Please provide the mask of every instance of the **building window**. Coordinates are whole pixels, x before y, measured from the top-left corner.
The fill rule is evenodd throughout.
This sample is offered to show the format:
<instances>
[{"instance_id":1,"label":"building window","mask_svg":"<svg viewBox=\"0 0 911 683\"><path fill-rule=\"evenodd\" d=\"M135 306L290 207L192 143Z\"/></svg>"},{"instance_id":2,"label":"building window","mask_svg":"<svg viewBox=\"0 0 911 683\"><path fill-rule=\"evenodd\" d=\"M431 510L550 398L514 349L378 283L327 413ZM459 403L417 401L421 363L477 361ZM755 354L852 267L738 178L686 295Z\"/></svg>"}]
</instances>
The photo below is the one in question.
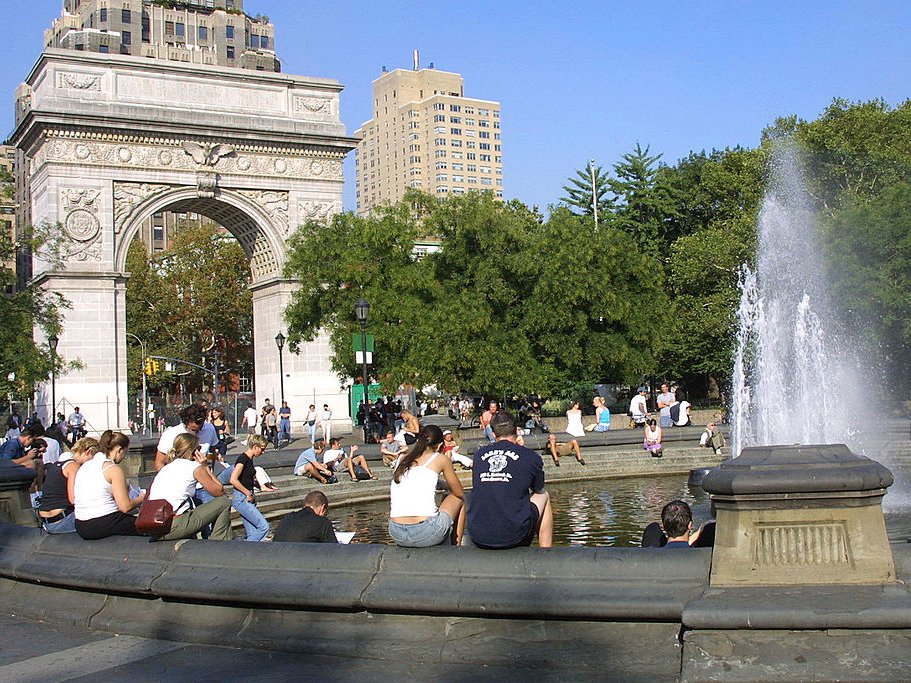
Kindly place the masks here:
<instances>
[{"instance_id":1,"label":"building window","mask_svg":"<svg viewBox=\"0 0 911 683\"><path fill-rule=\"evenodd\" d=\"M453 182L463 182L463 176L459 175L453 175L452 178Z\"/></svg>"},{"instance_id":2,"label":"building window","mask_svg":"<svg viewBox=\"0 0 911 683\"><path fill-rule=\"evenodd\" d=\"M121 22L125 24L130 24L132 20L131 17L131 10L125 8L121 10Z\"/></svg>"},{"instance_id":3,"label":"building window","mask_svg":"<svg viewBox=\"0 0 911 683\"><path fill-rule=\"evenodd\" d=\"M453 139L450 144L454 147L461 147L462 145L462 141L458 139Z\"/></svg>"},{"instance_id":4,"label":"building window","mask_svg":"<svg viewBox=\"0 0 911 683\"><path fill-rule=\"evenodd\" d=\"M447 162L437 162L435 167L439 170L442 169L447 169L448 165Z\"/></svg>"},{"instance_id":5,"label":"building window","mask_svg":"<svg viewBox=\"0 0 911 683\"><path fill-rule=\"evenodd\" d=\"M479 108L478 111L478 115L483 116L488 116L490 113L489 109Z\"/></svg>"},{"instance_id":6,"label":"building window","mask_svg":"<svg viewBox=\"0 0 911 683\"><path fill-rule=\"evenodd\" d=\"M473 176L468 176L467 182L470 184L477 184L477 177Z\"/></svg>"},{"instance_id":7,"label":"building window","mask_svg":"<svg viewBox=\"0 0 911 683\"><path fill-rule=\"evenodd\" d=\"M479 148L479 149L484 150L490 150L490 144L488 143L480 143Z\"/></svg>"},{"instance_id":8,"label":"building window","mask_svg":"<svg viewBox=\"0 0 911 683\"><path fill-rule=\"evenodd\" d=\"M455 163L452 165L452 169L455 170L462 171L463 169L463 164L459 163Z\"/></svg>"},{"instance_id":9,"label":"building window","mask_svg":"<svg viewBox=\"0 0 911 683\"><path fill-rule=\"evenodd\" d=\"M462 152L453 152L452 155L453 158L461 159L462 157Z\"/></svg>"},{"instance_id":10,"label":"building window","mask_svg":"<svg viewBox=\"0 0 911 683\"><path fill-rule=\"evenodd\" d=\"M181 22L177 22L175 28L176 30L174 34L178 37L185 37L185 24Z\"/></svg>"},{"instance_id":11,"label":"building window","mask_svg":"<svg viewBox=\"0 0 911 683\"><path fill-rule=\"evenodd\" d=\"M109 53L109 46L105 44L101 44L100 46L99 44L99 53Z\"/></svg>"},{"instance_id":12,"label":"building window","mask_svg":"<svg viewBox=\"0 0 911 683\"><path fill-rule=\"evenodd\" d=\"M434 129L434 133L437 134L443 134L447 131L446 130L445 126L436 126Z\"/></svg>"},{"instance_id":13,"label":"building window","mask_svg":"<svg viewBox=\"0 0 911 683\"><path fill-rule=\"evenodd\" d=\"M442 115L438 114L434 116L434 122L445 122L446 118L445 115Z\"/></svg>"},{"instance_id":14,"label":"building window","mask_svg":"<svg viewBox=\"0 0 911 683\"><path fill-rule=\"evenodd\" d=\"M461 124L461 117L453 116L450 117L450 122L452 123L456 123Z\"/></svg>"},{"instance_id":15,"label":"building window","mask_svg":"<svg viewBox=\"0 0 911 683\"><path fill-rule=\"evenodd\" d=\"M226 53L227 59L232 60L235 58L235 50L234 46L227 46L226 51Z\"/></svg>"},{"instance_id":16,"label":"building window","mask_svg":"<svg viewBox=\"0 0 911 683\"><path fill-rule=\"evenodd\" d=\"M208 27L201 25L198 28L198 39L205 42L208 38Z\"/></svg>"},{"instance_id":17,"label":"building window","mask_svg":"<svg viewBox=\"0 0 911 683\"><path fill-rule=\"evenodd\" d=\"M472 164L468 164L467 169L470 172L476 172L477 168L476 165Z\"/></svg>"},{"instance_id":18,"label":"building window","mask_svg":"<svg viewBox=\"0 0 911 683\"><path fill-rule=\"evenodd\" d=\"M265 35L262 35L260 41L260 45L262 49L269 49L269 37Z\"/></svg>"},{"instance_id":19,"label":"building window","mask_svg":"<svg viewBox=\"0 0 911 683\"><path fill-rule=\"evenodd\" d=\"M480 159L483 163L483 161L490 162L491 160L491 155L487 154L482 154L480 155Z\"/></svg>"},{"instance_id":20,"label":"building window","mask_svg":"<svg viewBox=\"0 0 911 683\"><path fill-rule=\"evenodd\" d=\"M107 8L101 8L99 11L99 22L102 23L107 22L108 18L108 12Z\"/></svg>"},{"instance_id":21,"label":"building window","mask_svg":"<svg viewBox=\"0 0 911 683\"><path fill-rule=\"evenodd\" d=\"M447 156L447 152L444 148L440 150L436 150L435 153L435 157L438 158L444 158Z\"/></svg>"},{"instance_id":22,"label":"building window","mask_svg":"<svg viewBox=\"0 0 911 683\"><path fill-rule=\"evenodd\" d=\"M461 106L459 105L451 104L450 106L450 110L451 112L455 112L457 113L461 111Z\"/></svg>"},{"instance_id":23,"label":"building window","mask_svg":"<svg viewBox=\"0 0 911 683\"><path fill-rule=\"evenodd\" d=\"M461 128L451 128L449 132L453 135L460 135L463 133L462 132Z\"/></svg>"},{"instance_id":24,"label":"building window","mask_svg":"<svg viewBox=\"0 0 911 683\"><path fill-rule=\"evenodd\" d=\"M175 34L174 33L174 26L175 26L173 21L166 21L165 24L165 30L166 34L171 35Z\"/></svg>"},{"instance_id":25,"label":"building window","mask_svg":"<svg viewBox=\"0 0 911 683\"><path fill-rule=\"evenodd\" d=\"M472 152L468 152L470 153L467 153L466 158L469 160L476 160L476 154Z\"/></svg>"},{"instance_id":26,"label":"building window","mask_svg":"<svg viewBox=\"0 0 911 683\"><path fill-rule=\"evenodd\" d=\"M226 39L232 40L235 36L235 31L234 26L230 24L226 26L225 31Z\"/></svg>"},{"instance_id":27,"label":"building window","mask_svg":"<svg viewBox=\"0 0 911 683\"><path fill-rule=\"evenodd\" d=\"M490 133L485 131L480 131L477 135L481 138L489 139L490 137Z\"/></svg>"},{"instance_id":28,"label":"building window","mask_svg":"<svg viewBox=\"0 0 911 683\"><path fill-rule=\"evenodd\" d=\"M446 144L446 139L444 138L436 138L434 141L435 146L445 146Z\"/></svg>"},{"instance_id":29,"label":"building window","mask_svg":"<svg viewBox=\"0 0 911 683\"><path fill-rule=\"evenodd\" d=\"M466 137L475 137L476 135L476 131L470 129L466 131Z\"/></svg>"},{"instance_id":30,"label":"building window","mask_svg":"<svg viewBox=\"0 0 911 683\"><path fill-rule=\"evenodd\" d=\"M122 45L127 46L131 45L131 31L121 31L121 41Z\"/></svg>"},{"instance_id":31,"label":"building window","mask_svg":"<svg viewBox=\"0 0 911 683\"><path fill-rule=\"evenodd\" d=\"M435 189L437 193L448 193L448 187L446 186L439 186Z\"/></svg>"},{"instance_id":32,"label":"building window","mask_svg":"<svg viewBox=\"0 0 911 683\"><path fill-rule=\"evenodd\" d=\"M483 119L478 122L478 126L484 128L490 127L489 126L489 122L486 120L484 120Z\"/></svg>"},{"instance_id":33,"label":"building window","mask_svg":"<svg viewBox=\"0 0 911 683\"><path fill-rule=\"evenodd\" d=\"M464 109L464 113L474 115L475 111L473 107L467 107L467 105Z\"/></svg>"},{"instance_id":34,"label":"building window","mask_svg":"<svg viewBox=\"0 0 911 683\"><path fill-rule=\"evenodd\" d=\"M481 184L484 185L488 185L486 186L492 185L492 179L488 178L481 178Z\"/></svg>"},{"instance_id":35,"label":"building window","mask_svg":"<svg viewBox=\"0 0 911 683\"><path fill-rule=\"evenodd\" d=\"M435 103L433 106L433 110L436 111L441 111L445 109L445 104L443 103ZM445 116L444 119L442 120L445 120Z\"/></svg>"},{"instance_id":36,"label":"building window","mask_svg":"<svg viewBox=\"0 0 911 683\"><path fill-rule=\"evenodd\" d=\"M448 177L446 173L438 173L436 176L436 180L439 181L447 181Z\"/></svg>"}]
</instances>

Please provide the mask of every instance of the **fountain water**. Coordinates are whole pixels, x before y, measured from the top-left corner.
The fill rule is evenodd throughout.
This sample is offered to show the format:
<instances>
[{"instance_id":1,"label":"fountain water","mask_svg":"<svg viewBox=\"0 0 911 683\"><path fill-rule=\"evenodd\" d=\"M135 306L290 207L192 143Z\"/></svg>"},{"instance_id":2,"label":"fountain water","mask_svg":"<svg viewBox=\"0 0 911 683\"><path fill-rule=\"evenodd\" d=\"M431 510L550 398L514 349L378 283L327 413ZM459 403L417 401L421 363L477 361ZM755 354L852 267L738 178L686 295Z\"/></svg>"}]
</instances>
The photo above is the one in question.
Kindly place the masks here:
<instances>
[{"instance_id":1,"label":"fountain water","mask_svg":"<svg viewBox=\"0 0 911 683\"><path fill-rule=\"evenodd\" d=\"M858 348L840 322L830 299L815 219L793 145L781 145L774 154L771 183L761 209L758 224L756 272L744 267L741 276L741 296L732 397L732 453L737 456L743 447L755 445L845 443L859 454L867 450L870 427L875 422L865 415L875 397L860 378L861 364L855 356Z\"/></svg>"}]
</instances>

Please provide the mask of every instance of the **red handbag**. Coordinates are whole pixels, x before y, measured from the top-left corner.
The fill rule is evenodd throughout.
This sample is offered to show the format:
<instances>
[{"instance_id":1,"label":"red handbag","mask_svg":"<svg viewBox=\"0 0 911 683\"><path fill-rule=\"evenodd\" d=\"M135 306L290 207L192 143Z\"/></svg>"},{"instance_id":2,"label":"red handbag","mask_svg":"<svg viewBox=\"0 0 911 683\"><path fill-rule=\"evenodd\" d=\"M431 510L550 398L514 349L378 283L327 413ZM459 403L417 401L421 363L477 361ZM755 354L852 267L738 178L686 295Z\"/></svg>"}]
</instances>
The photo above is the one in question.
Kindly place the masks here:
<instances>
[{"instance_id":1,"label":"red handbag","mask_svg":"<svg viewBox=\"0 0 911 683\"><path fill-rule=\"evenodd\" d=\"M175 512L170 502L163 500L147 500L142 503L135 525L136 530L141 534L160 538L170 532Z\"/></svg>"}]
</instances>

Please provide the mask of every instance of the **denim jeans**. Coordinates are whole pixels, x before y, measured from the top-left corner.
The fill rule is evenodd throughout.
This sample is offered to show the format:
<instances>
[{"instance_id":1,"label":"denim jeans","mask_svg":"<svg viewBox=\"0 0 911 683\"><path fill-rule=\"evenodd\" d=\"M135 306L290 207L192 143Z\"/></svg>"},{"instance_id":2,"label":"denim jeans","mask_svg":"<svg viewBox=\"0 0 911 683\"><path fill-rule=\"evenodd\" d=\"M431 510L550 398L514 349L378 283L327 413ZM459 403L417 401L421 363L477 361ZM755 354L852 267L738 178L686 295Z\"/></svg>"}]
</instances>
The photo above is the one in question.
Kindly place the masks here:
<instances>
[{"instance_id":1,"label":"denim jeans","mask_svg":"<svg viewBox=\"0 0 911 683\"><path fill-rule=\"evenodd\" d=\"M286 418L282 418L280 421L279 434L279 442L283 441L290 442L291 428L290 419Z\"/></svg>"},{"instance_id":2,"label":"denim jeans","mask_svg":"<svg viewBox=\"0 0 911 683\"><path fill-rule=\"evenodd\" d=\"M254 503L248 502L245 496L239 491L234 491L232 495L232 504L241 516L243 524L247 534L246 541L262 541L268 533L270 529L269 523L260 512Z\"/></svg>"},{"instance_id":3,"label":"denim jeans","mask_svg":"<svg viewBox=\"0 0 911 683\"><path fill-rule=\"evenodd\" d=\"M76 533L74 513L70 513L63 518L63 519L53 523L43 522L43 529L49 534L53 534Z\"/></svg>"}]
</instances>

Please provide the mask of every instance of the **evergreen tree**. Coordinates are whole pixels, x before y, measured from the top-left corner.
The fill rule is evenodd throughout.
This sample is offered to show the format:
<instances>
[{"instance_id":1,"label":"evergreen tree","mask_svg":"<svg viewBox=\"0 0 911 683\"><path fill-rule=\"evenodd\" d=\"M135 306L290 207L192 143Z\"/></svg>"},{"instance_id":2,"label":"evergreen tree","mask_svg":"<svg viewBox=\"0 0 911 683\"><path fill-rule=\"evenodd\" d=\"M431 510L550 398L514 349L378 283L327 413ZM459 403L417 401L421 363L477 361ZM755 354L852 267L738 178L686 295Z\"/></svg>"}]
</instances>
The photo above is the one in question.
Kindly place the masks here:
<instances>
[{"instance_id":1,"label":"evergreen tree","mask_svg":"<svg viewBox=\"0 0 911 683\"><path fill-rule=\"evenodd\" d=\"M600 166L595 166L593 175L591 163L582 169L576 171L576 176L568 178L569 184L562 187L566 194L560 201L577 214L592 216L594 211L593 192L593 186L597 197L597 204L599 221L609 219L608 215L613 207L611 202L607 195L609 189L607 176Z\"/></svg>"}]
</instances>

